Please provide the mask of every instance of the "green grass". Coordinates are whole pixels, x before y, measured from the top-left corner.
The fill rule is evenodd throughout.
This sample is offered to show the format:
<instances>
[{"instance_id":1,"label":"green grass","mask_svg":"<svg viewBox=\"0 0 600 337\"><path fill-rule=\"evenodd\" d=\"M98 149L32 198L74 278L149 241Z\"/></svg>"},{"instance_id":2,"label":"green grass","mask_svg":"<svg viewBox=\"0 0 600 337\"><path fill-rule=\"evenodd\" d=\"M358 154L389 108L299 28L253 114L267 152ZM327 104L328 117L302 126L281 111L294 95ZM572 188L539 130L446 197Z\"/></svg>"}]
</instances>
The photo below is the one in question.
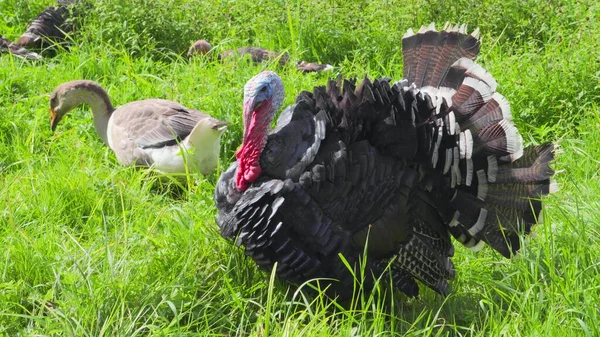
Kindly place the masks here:
<instances>
[{"instance_id":1,"label":"green grass","mask_svg":"<svg viewBox=\"0 0 600 337\"><path fill-rule=\"evenodd\" d=\"M6 55L0 56L0 258L0 336L156 336L179 335L236 336L424 336L600 336L600 86L600 7L596 1L515 0L497 1L297 1L290 2L98 0L88 11L69 51L59 52L57 57L34 64ZM119 166L114 155L95 134L87 108L71 112L54 134L50 132L47 94L64 81L84 78L98 81L107 89L115 105L138 99L157 97L179 101L233 123L222 140L221 168L232 161L242 133L241 111L243 84L263 68L240 61L216 63L205 57L189 62L182 57L191 41L205 37L220 50L250 44L291 52L293 58L332 63L346 76L384 75L399 79L403 71L399 42L406 29L431 22L465 22L482 30L483 42L480 62L497 78L499 89L511 102L514 118L527 143L558 141L564 150L553 166L563 171L557 178L562 190L547 199L543 222L537 226L519 256L509 261L488 249L476 254L456 246L457 279L452 282L453 293L444 300L425 288L419 299L408 299L379 290L347 311L321 300L306 297L260 271L240 251L218 236L212 194L218 175L194 176L180 192L175 185L160 185L155 174ZM28 22L51 0L5 0L0 3L0 34L15 40ZM300 74L292 69L265 65L281 74L286 86L286 103L292 103L297 92L325 83L328 74Z\"/></svg>"}]
</instances>

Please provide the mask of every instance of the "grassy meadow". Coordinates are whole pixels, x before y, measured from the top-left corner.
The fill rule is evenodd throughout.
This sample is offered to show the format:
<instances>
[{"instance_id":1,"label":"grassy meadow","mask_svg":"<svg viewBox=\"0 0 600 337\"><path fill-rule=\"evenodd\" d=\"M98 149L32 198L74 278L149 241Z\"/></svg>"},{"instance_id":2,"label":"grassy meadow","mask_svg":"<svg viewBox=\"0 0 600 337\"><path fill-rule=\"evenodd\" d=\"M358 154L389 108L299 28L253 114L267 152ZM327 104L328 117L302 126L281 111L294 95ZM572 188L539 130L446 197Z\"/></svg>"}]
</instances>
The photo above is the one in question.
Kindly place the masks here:
<instances>
[{"instance_id":1,"label":"grassy meadow","mask_svg":"<svg viewBox=\"0 0 600 337\"><path fill-rule=\"evenodd\" d=\"M141 0L96 0L86 10L68 49L40 62L23 61L10 55L0 54L0 330L0 336L502 336L600 336L600 5L594 0L428 0L329 1ZM278 71L285 83L287 104L292 103L297 92L320 85L338 72L346 76L402 78L401 36L409 29L433 22L465 23L482 31L481 64L498 80L500 92L510 100L513 115L527 145L553 140L563 148L554 165L561 190L547 199L543 219L518 256L509 261L487 248L476 254L458 246L454 262L458 271L451 295L443 299L422 286L420 298L410 299L377 289L371 297L359 298L351 309L342 309L319 298L307 297L257 269L252 261L218 234L212 194L219 172L206 177L191 175L184 184L162 183L149 171L121 167L95 132L89 108L74 109L52 134L49 124L48 95L59 83L74 79L91 79L103 84L115 106L134 100L155 97L175 100L232 123L222 140L220 170L228 166L241 139L243 84L264 68ZM249 45L288 51L293 58L335 64L334 74L301 74L290 65L283 68L273 64L253 65L241 59L217 63L210 57L185 58L189 43L201 38L209 40L218 51ZM53 0L0 0L0 35L16 40L31 20Z\"/></svg>"}]
</instances>

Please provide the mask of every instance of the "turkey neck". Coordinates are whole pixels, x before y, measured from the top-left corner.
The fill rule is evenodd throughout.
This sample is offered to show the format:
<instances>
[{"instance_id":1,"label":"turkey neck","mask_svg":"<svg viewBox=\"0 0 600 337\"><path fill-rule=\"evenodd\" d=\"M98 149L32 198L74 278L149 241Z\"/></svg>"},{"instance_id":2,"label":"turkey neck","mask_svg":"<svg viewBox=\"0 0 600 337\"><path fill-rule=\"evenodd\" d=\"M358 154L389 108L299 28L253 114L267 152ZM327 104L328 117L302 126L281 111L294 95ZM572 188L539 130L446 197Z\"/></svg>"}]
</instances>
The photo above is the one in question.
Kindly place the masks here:
<instances>
[{"instance_id":1,"label":"turkey neck","mask_svg":"<svg viewBox=\"0 0 600 337\"><path fill-rule=\"evenodd\" d=\"M262 172L260 165L260 158L266 144L269 126L274 114L274 109L272 104L268 101L264 106L250 114L244 118L244 133L242 145L236 154L236 158L238 162L238 170L236 174L236 185L239 191L243 191L248 188L249 184L256 180Z\"/></svg>"}]
</instances>

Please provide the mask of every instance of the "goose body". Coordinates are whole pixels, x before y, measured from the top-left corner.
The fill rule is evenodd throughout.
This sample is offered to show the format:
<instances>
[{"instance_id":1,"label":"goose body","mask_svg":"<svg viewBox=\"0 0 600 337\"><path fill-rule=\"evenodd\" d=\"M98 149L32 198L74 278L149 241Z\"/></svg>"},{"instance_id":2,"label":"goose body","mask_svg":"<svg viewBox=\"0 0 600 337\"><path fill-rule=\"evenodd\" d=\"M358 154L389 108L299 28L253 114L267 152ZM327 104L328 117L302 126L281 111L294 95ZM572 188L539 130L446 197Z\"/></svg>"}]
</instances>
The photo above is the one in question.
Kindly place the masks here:
<instances>
[{"instance_id":1,"label":"goose body","mask_svg":"<svg viewBox=\"0 0 600 337\"><path fill-rule=\"evenodd\" d=\"M126 166L132 165L146 167L153 167L165 173L183 173L196 171L205 174L211 173L217 165L220 147L220 138L227 124L197 110L188 108L179 103L161 99L149 99L131 102L113 109L107 94L97 83L85 80L62 83L51 95L52 127L53 131L62 117L70 110L84 103L91 106L94 116L94 125L97 133L114 152L119 162Z\"/></svg>"}]
</instances>

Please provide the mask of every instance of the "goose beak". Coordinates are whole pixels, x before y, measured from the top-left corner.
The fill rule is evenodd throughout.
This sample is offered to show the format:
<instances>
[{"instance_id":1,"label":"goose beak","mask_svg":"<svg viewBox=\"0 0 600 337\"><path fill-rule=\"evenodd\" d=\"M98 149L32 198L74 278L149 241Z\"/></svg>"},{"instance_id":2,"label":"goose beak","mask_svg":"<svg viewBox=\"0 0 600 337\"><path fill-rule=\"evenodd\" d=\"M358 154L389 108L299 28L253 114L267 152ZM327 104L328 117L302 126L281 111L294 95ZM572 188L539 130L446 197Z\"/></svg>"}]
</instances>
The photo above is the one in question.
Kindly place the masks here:
<instances>
[{"instance_id":1,"label":"goose beak","mask_svg":"<svg viewBox=\"0 0 600 337\"><path fill-rule=\"evenodd\" d=\"M54 132L60 120L60 118L53 108L50 108L51 119L50 120L51 128L52 132Z\"/></svg>"},{"instance_id":2,"label":"goose beak","mask_svg":"<svg viewBox=\"0 0 600 337\"><path fill-rule=\"evenodd\" d=\"M217 131L221 132L225 131L229 124L231 123L228 122L218 121L213 124L212 129Z\"/></svg>"}]
</instances>

